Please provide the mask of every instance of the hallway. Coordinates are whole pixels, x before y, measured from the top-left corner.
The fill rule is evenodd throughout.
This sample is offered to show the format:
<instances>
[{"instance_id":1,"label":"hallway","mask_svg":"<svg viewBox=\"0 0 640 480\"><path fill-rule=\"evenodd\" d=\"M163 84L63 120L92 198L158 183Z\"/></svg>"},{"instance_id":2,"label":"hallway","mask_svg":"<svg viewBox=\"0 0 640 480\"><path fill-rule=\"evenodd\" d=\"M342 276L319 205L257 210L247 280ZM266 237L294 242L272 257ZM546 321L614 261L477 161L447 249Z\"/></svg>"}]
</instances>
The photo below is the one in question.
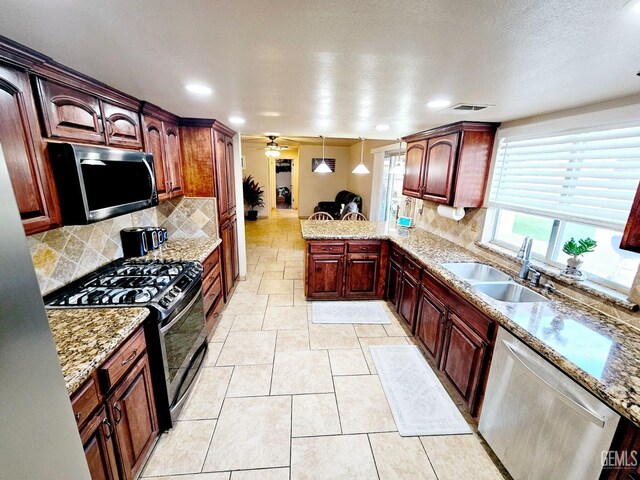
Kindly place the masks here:
<instances>
[{"instance_id":1,"label":"hallway","mask_svg":"<svg viewBox=\"0 0 640 480\"><path fill-rule=\"evenodd\" d=\"M141 476L165 480L194 480L411 479L503 479L475 435L424 437L400 437L369 353L368 345L406 345L413 341L390 310L391 325L318 325L310 322L310 303L305 300L303 287L304 241L301 237L297 210L273 210L271 218L246 223L248 273L246 280L239 282L211 341L204 368L175 428L161 437Z\"/></svg>"}]
</instances>

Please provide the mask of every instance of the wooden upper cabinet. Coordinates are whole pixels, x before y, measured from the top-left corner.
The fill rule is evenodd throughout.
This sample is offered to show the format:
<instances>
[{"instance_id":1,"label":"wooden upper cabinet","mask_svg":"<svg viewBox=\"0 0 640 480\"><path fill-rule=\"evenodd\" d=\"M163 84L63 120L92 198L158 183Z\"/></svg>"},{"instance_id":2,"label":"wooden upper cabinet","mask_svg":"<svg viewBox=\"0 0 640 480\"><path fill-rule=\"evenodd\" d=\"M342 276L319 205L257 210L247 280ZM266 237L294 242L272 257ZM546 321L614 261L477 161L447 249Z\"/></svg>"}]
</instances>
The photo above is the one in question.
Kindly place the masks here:
<instances>
[{"instance_id":1,"label":"wooden upper cabinet","mask_svg":"<svg viewBox=\"0 0 640 480\"><path fill-rule=\"evenodd\" d=\"M637 190L625 228L620 247L622 249L628 250L640 253L640 184Z\"/></svg>"},{"instance_id":2,"label":"wooden upper cabinet","mask_svg":"<svg viewBox=\"0 0 640 480\"><path fill-rule=\"evenodd\" d=\"M180 144L179 133L177 124L163 122L165 145L165 155L167 168L168 172L169 190L171 197L179 196L184 194L183 184L182 163L180 148Z\"/></svg>"},{"instance_id":3,"label":"wooden upper cabinet","mask_svg":"<svg viewBox=\"0 0 640 480\"><path fill-rule=\"evenodd\" d=\"M234 215L236 207L235 180L235 172L233 138L229 136L225 136L225 141L226 149L225 154L227 178L226 187L227 185L227 198L229 213Z\"/></svg>"},{"instance_id":4,"label":"wooden upper cabinet","mask_svg":"<svg viewBox=\"0 0 640 480\"><path fill-rule=\"evenodd\" d=\"M428 200L446 204L450 203L453 185L453 178L459 135L458 133L433 138L428 141L423 178L423 185L422 198Z\"/></svg>"},{"instance_id":5,"label":"wooden upper cabinet","mask_svg":"<svg viewBox=\"0 0 640 480\"><path fill-rule=\"evenodd\" d=\"M405 172L403 184L403 194L406 195L416 197L420 197L422 193L422 177L427 141L417 141L407 144L405 167Z\"/></svg>"},{"instance_id":6,"label":"wooden upper cabinet","mask_svg":"<svg viewBox=\"0 0 640 480\"><path fill-rule=\"evenodd\" d=\"M167 177L165 161L164 143L164 134L162 128L162 122L151 117L144 117L144 130L145 150L149 152L153 155L154 165L154 170L159 201L163 201L169 198Z\"/></svg>"},{"instance_id":7,"label":"wooden upper cabinet","mask_svg":"<svg viewBox=\"0 0 640 480\"><path fill-rule=\"evenodd\" d=\"M61 223L55 192L43 142L40 137L36 109L27 74L0 65L0 143L26 234L41 232Z\"/></svg>"},{"instance_id":8,"label":"wooden upper cabinet","mask_svg":"<svg viewBox=\"0 0 640 480\"><path fill-rule=\"evenodd\" d=\"M104 144L105 140L99 100L96 96L90 95L79 91L38 77L37 83L45 133L46 137L77 142Z\"/></svg>"},{"instance_id":9,"label":"wooden upper cabinet","mask_svg":"<svg viewBox=\"0 0 640 480\"><path fill-rule=\"evenodd\" d=\"M479 207L483 204L496 129L500 125L496 123L459 122L426 131L403 138L407 142L406 165L402 194L456 207Z\"/></svg>"},{"instance_id":10,"label":"wooden upper cabinet","mask_svg":"<svg viewBox=\"0 0 640 480\"><path fill-rule=\"evenodd\" d=\"M225 135L218 131L214 131L215 160L217 184L216 193L218 208L218 214L221 223L225 222L231 213L229 206L229 193L227 147Z\"/></svg>"},{"instance_id":11,"label":"wooden upper cabinet","mask_svg":"<svg viewBox=\"0 0 640 480\"><path fill-rule=\"evenodd\" d=\"M114 147L135 148L142 148L142 141L139 116L138 113L112 104L102 100L102 107L106 137L106 144Z\"/></svg>"}]
</instances>

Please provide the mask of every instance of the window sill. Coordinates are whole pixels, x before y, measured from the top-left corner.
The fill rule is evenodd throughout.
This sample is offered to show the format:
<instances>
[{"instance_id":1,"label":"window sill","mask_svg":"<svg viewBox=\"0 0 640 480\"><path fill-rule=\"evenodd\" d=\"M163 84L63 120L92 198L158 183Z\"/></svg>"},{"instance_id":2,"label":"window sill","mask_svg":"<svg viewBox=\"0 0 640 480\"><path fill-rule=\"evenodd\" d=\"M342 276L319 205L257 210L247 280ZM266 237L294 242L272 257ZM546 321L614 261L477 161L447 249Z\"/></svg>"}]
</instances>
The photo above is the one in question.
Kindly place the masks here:
<instances>
[{"instance_id":1,"label":"window sill","mask_svg":"<svg viewBox=\"0 0 640 480\"><path fill-rule=\"evenodd\" d=\"M548 277L568 286L587 293L604 301L633 312L637 311L640 306L628 299L626 294L599 284L588 280L582 281L576 280L562 274L560 269L547 265L533 259L530 264L536 269ZM495 244L479 242L475 242L477 246L512 261L516 262L516 254L510 250Z\"/></svg>"}]
</instances>

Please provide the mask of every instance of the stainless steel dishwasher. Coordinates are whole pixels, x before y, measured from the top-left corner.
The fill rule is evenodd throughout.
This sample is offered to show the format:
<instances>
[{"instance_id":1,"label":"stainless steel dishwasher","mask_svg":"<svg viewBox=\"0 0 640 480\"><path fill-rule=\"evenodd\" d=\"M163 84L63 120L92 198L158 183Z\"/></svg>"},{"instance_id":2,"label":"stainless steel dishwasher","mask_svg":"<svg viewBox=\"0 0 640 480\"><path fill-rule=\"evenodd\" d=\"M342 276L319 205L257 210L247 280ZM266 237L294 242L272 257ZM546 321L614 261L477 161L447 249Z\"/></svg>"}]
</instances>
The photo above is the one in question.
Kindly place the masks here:
<instances>
[{"instance_id":1,"label":"stainless steel dishwasher","mask_svg":"<svg viewBox=\"0 0 640 480\"><path fill-rule=\"evenodd\" d=\"M609 450L619 419L619 415L504 329L500 328L498 334L479 425L479 430L500 460L515 480L551 479L578 480L598 479L602 468L602 452Z\"/></svg>"}]
</instances>

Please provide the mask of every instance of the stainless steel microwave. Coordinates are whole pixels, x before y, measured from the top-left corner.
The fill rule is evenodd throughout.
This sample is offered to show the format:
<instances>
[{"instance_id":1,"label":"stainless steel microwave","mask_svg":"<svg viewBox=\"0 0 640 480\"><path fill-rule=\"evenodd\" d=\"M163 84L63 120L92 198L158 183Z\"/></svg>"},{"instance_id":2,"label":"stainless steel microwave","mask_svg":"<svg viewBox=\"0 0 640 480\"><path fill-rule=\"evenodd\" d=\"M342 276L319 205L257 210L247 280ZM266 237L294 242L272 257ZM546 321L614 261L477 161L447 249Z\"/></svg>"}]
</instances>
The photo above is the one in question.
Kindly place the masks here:
<instances>
[{"instance_id":1,"label":"stainless steel microwave","mask_svg":"<svg viewBox=\"0 0 640 480\"><path fill-rule=\"evenodd\" d=\"M63 143L61 144L49 144L50 159L60 202L63 224L68 225L87 224L150 207L159 204L154 173L153 156L149 153L116 149Z\"/></svg>"}]
</instances>

